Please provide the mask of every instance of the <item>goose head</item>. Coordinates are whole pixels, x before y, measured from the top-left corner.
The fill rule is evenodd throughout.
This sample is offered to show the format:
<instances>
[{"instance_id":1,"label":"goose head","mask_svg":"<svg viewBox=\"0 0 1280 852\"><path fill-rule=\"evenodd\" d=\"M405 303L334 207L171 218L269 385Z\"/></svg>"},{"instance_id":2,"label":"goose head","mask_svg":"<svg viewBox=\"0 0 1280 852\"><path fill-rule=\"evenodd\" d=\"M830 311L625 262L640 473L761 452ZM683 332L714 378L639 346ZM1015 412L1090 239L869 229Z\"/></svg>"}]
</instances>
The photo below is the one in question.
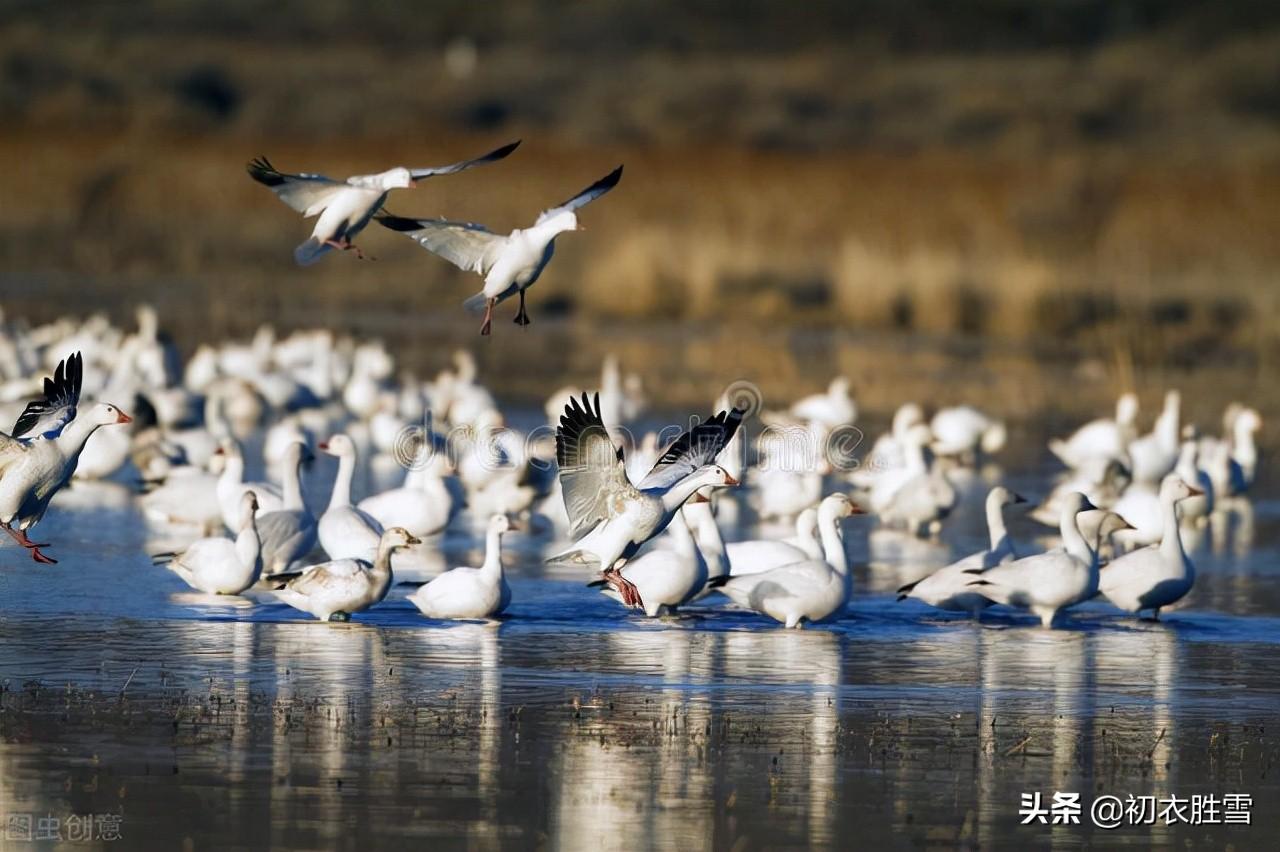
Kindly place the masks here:
<instances>
[{"instance_id":1,"label":"goose head","mask_svg":"<svg viewBox=\"0 0 1280 852\"><path fill-rule=\"evenodd\" d=\"M1018 504L1024 504L1028 502L1026 498L1006 487L1002 486L995 486L989 494L988 500L996 503L996 505L1003 506Z\"/></svg>"},{"instance_id":2,"label":"goose head","mask_svg":"<svg viewBox=\"0 0 1280 852\"><path fill-rule=\"evenodd\" d=\"M1139 410L1139 404L1138 397L1133 392L1126 392L1118 398L1116 410L1116 422L1123 426L1131 426L1135 423Z\"/></svg>"},{"instance_id":3,"label":"goose head","mask_svg":"<svg viewBox=\"0 0 1280 852\"><path fill-rule=\"evenodd\" d=\"M999 452L1005 445L1007 441L1007 431L1003 422L995 421L983 431L981 438L980 445L983 452L989 455Z\"/></svg>"},{"instance_id":4,"label":"goose head","mask_svg":"<svg viewBox=\"0 0 1280 852\"><path fill-rule=\"evenodd\" d=\"M356 452L354 443L350 437L343 433L337 433L324 442L319 443L318 449L330 455L340 458L354 458Z\"/></svg>"},{"instance_id":5,"label":"goose head","mask_svg":"<svg viewBox=\"0 0 1280 852\"><path fill-rule=\"evenodd\" d=\"M1083 512L1098 509L1086 495L1080 492L1072 492L1066 496L1063 505L1063 509L1074 515L1078 515Z\"/></svg>"},{"instance_id":6,"label":"goose head","mask_svg":"<svg viewBox=\"0 0 1280 852\"><path fill-rule=\"evenodd\" d=\"M114 405L106 402L95 404L89 412L89 421L96 425L101 426L120 424L129 424L133 419Z\"/></svg>"},{"instance_id":7,"label":"goose head","mask_svg":"<svg viewBox=\"0 0 1280 852\"><path fill-rule=\"evenodd\" d=\"M488 522L487 529L487 533L501 535L515 528L515 526L508 516L504 514L494 514Z\"/></svg>"},{"instance_id":8,"label":"goose head","mask_svg":"<svg viewBox=\"0 0 1280 852\"><path fill-rule=\"evenodd\" d=\"M239 529L244 529L252 523L259 508L258 498L255 492L251 490L246 490L241 497L239 509Z\"/></svg>"},{"instance_id":9,"label":"goose head","mask_svg":"<svg viewBox=\"0 0 1280 852\"><path fill-rule=\"evenodd\" d=\"M821 519L827 519L838 520L856 515L865 514L865 511L846 495L842 493L836 493L825 497L819 505L818 514Z\"/></svg>"},{"instance_id":10,"label":"goose head","mask_svg":"<svg viewBox=\"0 0 1280 852\"><path fill-rule=\"evenodd\" d=\"M1171 501L1175 503L1189 497L1202 495L1204 492L1197 488L1191 486L1176 474L1171 474L1161 483L1160 496L1162 500Z\"/></svg>"},{"instance_id":11,"label":"goose head","mask_svg":"<svg viewBox=\"0 0 1280 852\"><path fill-rule=\"evenodd\" d=\"M698 488L709 487L713 488L718 487L736 486L740 484L729 472L719 465L712 464L701 467L691 475L689 480L690 484L696 484Z\"/></svg>"},{"instance_id":12,"label":"goose head","mask_svg":"<svg viewBox=\"0 0 1280 852\"><path fill-rule=\"evenodd\" d=\"M410 533L403 527L392 527L384 531L380 543L382 549L389 550L403 549L412 545L420 544L421 540Z\"/></svg>"},{"instance_id":13,"label":"goose head","mask_svg":"<svg viewBox=\"0 0 1280 852\"><path fill-rule=\"evenodd\" d=\"M1246 435L1251 436L1261 428L1262 422L1259 412L1252 408L1242 408L1234 420L1233 429L1234 436L1238 441L1242 440Z\"/></svg>"}]
</instances>

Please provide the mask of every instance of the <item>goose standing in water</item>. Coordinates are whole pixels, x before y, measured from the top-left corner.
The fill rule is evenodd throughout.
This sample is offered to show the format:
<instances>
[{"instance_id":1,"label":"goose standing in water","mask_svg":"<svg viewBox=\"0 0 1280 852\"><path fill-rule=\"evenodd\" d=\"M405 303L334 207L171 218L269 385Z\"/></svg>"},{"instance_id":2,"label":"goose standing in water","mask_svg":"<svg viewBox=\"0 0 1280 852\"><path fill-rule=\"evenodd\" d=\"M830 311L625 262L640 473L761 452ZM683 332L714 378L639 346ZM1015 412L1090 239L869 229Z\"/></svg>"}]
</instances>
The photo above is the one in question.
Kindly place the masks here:
<instances>
[{"instance_id":1,"label":"goose standing in water","mask_svg":"<svg viewBox=\"0 0 1280 852\"><path fill-rule=\"evenodd\" d=\"M816 509L810 508L801 513L796 519L796 536L789 540L771 540L767 539L728 543L726 547L731 576L742 576L764 572L783 565L809 560L826 559L825 545L835 540L830 536L838 530L841 519L848 516L848 498L842 494L833 494L824 498Z\"/></svg>"},{"instance_id":2,"label":"goose standing in water","mask_svg":"<svg viewBox=\"0 0 1280 852\"><path fill-rule=\"evenodd\" d=\"M477 158L441 167L418 169L399 167L377 174L352 176L344 180L336 180L317 174L289 174L280 172L264 157L251 161L246 168L250 177L271 189L282 201L307 218L319 216L310 238L295 249L294 256L298 265L310 265L331 249L354 250L359 258L364 254L351 242L385 202L388 195L394 189L415 187L418 180L460 172L475 166L503 159L519 145L518 140Z\"/></svg>"},{"instance_id":3,"label":"goose standing in water","mask_svg":"<svg viewBox=\"0 0 1280 852\"><path fill-rule=\"evenodd\" d=\"M228 529L236 529L240 515L242 495L251 490L257 495L257 503L260 512L264 514L280 510L282 506L282 494L279 488L268 483L243 481L245 465L241 446L234 438L226 437L216 453L223 457L223 468L217 482L216 491L224 522Z\"/></svg>"},{"instance_id":4,"label":"goose standing in water","mask_svg":"<svg viewBox=\"0 0 1280 852\"><path fill-rule=\"evenodd\" d=\"M623 449L614 445L600 416L598 394L594 404L584 393L582 401L571 400L556 431L556 449L562 493L574 545L547 561L595 566L620 593L626 606L644 606L635 586L619 574L620 562L631 558L643 544L665 529L681 506L701 488L737 485L737 481L713 461L736 432L744 415L739 409L721 412L682 434L662 455L647 476L636 484L627 477Z\"/></svg>"},{"instance_id":5,"label":"goose standing in water","mask_svg":"<svg viewBox=\"0 0 1280 852\"><path fill-rule=\"evenodd\" d=\"M804 621L819 622L842 610L849 600L853 584L839 527L833 526L822 530L825 557L784 565L759 573L718 578L712 585L740 606L754 610L781 622L788 628L799 627ZM840 519L863 512L844 495L835 495L841 502Z\"/></svg>"},{"instance_id":6,"label":"goose standing in water","mask_svg":"<svg viewBox=\"0 0 1280 852\"><path fill-rule=\"evenodd\" d=\"M238 535L234 540L223 537L204 538L196 541L166 565L192 588L213 595L237 595L254 585L260 578L263 566L261 544L256 523L256 514L259 507L255 493L250 489L239 497Z\"/></svg>"},{"instance_id":7,"label":"goose standing in water","mask_svg":"<svg viewBox=\"0 0 1280 852\"><path fill-rule=\"evenodd\" d=\"M1178 502L1200 495L1201 491L1189 485L1175 474L1162 481L1159 497L1160 509L1163 516L1163 536L1160 543L1125 554L1115 559L1102 569L1099 583L1102 593L1119 608L1135 613L1152 609L1154 619L1158 619L1160 609L1171 605L1186 595L1193 586L1195 578L1194 566L1184 550L1178 516Z\"/></svg>"},{"instance_id":8,"label":"goose standing in water","mask_svg":"<svg viewBox=\"0 0 1280 852\"><path fill-rule=\"evenodd\" d=\"M621 179L622 165L567 201L540 214L534 225L526 229L517 229L505 236L493 233L482 225L433 219L416 219L387 215L379 215L376 220L385 227L405 234L427 249L464 270L476 272L486 279L482 290L463 304L469 310L485 309L480 335L489 335L494 307L511 296L519 294L520 306L514 321L521 326L531 324L525 304L527 289L535 283L553 255L555 238L561 233L580 229L576 211L612 189Z\"/></svg>"},{"instance_id":9,"label":"goose standing in water","mask_svg":"<svg viewBox=\"0 0 1280 852\"><path fill-rule=\"evenodd\" d=\"M1099 570L1096 549L1082 536L1077 519L1078 514L1097 508L1082 493L1076 493L1062 505L1060 517L1060 530L1063 542L1062 548L1020 559L987 569L977 568L969 569L970 575L976 575L968 584L969 588L996 603L1028 609L1039 617L1043 627L1051 627L1062 610L1091 598L1098 592Z\"/></svg>"},{"instance_id":10,"label":"goose standing in water","mask_svg":"<svg viewBox=\"0 0 1280 852\"><path fill-rule=\"evenodd\" d=\"M304 568L301 574L276 591L277 598L290 606L313 615L321 621L348 621L351 614L365 610L382 601L390 589L393 577L391 563L395 551L420 543L418 539L402 528L393 527L382 534L373 559L343 558Z\"/></svg>"},{"instance_id":11,"label":"goose standing in water","mask_svg":"<svg viewBox=\"0 0 1280 852\"><path fill-rule=\"evenodd\" d=\"M356 447L349 436L339 433L320 445L320 449L338 458L338 467L328 507L319 519L318 532L320 544L331 559L358 558L371 562L378 549L383 532L382 526L373 516L351 504L351 488L356 462Z\"/></svg>"},{"instance_id":12,"label":"goose standing in water","mask_svg":"<svg viewBox=\"0 0 1280 852\"><path fill-rule=\"evenodd\" d=\"M315 546L317 539L317 522L302 498L300 471L302 463L311 459L312 455L304 442L295 441L285 449L281 460L282 500L280 510L263 514L256 520L262 544L265 577L282 573L307 556Z\"/></svg>"},{"instance_id":13,"label":"goose standing in water","mask_svg":"<svg viewBox=\"0 0 1280 852\"><path fill-rule=\"evenodd\" d=\"M1117 400L1115 419L1102 418L1086 423L1066 439L1054 439L1049 442L1049 448L1068 468L1077 469L1093 460L1098 460L1103 462L1116 460L1129 467L1128 450L1129 444L1136 436L1136 421L1139 409L1138 397L1132 393L1125 393Z\"/></svg>"},{"instance_id":14,"label":"goose standing in water","mask_svg":"<svg viewBox=\"0 0 1280 852\"><path fill-rule=\"evenodd\" d=\"M412 594L408 598L426 617L439 619L484 619L500 614L510 603L511 591L504 574L501 556L501 540L503 535L514 527L505 515L493 515L489 521L486 532L486 550L484 562L480 568L457 567L438 576Z\"/></svg>"},{"instance_id":15,"label":"goose standing in water","mask_svg":"<svg viewBox=\"0 0 1280 852\"><path fill-rule=\"evenodd\" d=\"M1007 531L1003 513L1006 506L1027 502L1023 497L1002 486L997 486L988 493L985 506L989 538L989 547L941 568L922 580L898 588L898 599L915 598L939 609L977 613L992 603L988 598L968 587L973 575L969 572L973 569L985 570L1016 559L1014 544Z\"/></svg>"},{"instance_id":16,"label":"goose standing in water","mask_svg":"<svg viewBox=\"0 0 1280 852\"><path fill-rule=\"evenodd\" d=\"M0 527L18 543L29 550L33 560L39 563L55 563L39 549L46 546L32 541L25 532L42 519L54 494L69 482L87 440L100 426L129 423L132 419L110 403L99 403L83 413L77 413L83 376L83 359L78 351L58 364L52 379L45 378L43 397L27 404L15 425L11 436L0 433Z\"/></svg>"}]
</instances>

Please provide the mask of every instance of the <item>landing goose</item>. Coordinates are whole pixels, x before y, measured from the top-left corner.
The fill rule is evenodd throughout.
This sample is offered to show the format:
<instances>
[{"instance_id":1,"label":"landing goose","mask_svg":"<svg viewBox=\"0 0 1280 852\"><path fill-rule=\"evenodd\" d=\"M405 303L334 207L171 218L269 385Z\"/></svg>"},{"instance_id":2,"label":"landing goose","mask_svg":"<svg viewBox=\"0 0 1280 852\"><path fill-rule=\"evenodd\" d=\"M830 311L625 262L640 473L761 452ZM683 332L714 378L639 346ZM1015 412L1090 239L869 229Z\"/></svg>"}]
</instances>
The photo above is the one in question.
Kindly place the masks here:
<instances>
[{"instance_id":1,"label":"landing goose","mask_svg":"<svg viewBox=\"0 0 1280 852\"><path fill-rule=\"evenodd\" d=\"M581 401L571 400L556 431L556 453L563 499L570 524L569 534L575 544L547 561L595 566L621 592L627 605L643 605L633 585L618 575L619 561L632 558L641 545L665 529L683 503L701 488L736 485L738 481L713 462L741 424L742 410L723 411L687 431L669 446L646 477L635 484L626 475L623 449L614 445L600 416L598 394L594 403L584 394Z\"/></svg>"},{"instance_id":2,"label":"landing goose","mask_svg":"<svg viewBox=\"0 0 1280 852\"><path fill-rule=\"evenodd\" d=\"M1194 567L1183 546L1177 508L1179 502L1202 494L1175 474L1163 480L1159 494L1160 510L1163 516L1163 536L1160 543L1125 554L1113 560L1101 571L1099 585L1102 592L1116 606L1134 613L1152 609L1154 618L1158 619L1160 609L1171 605L1189 593L1195 579Z\"/></svg>"},{"instance_id":3,"label":"landing goose","mask_svg":"<svg viewBox=\"0 0 1280 852\"><path fill-rule=\"evenodd\" d=\"M696 542L688 521L682 510L668 526L667 534L674 544L670 547L651 547L626 563L618 572L624 581L634 586L641 600L645 614L651 618L672 611L694 598L704 587L708 579L708 567ZM602 587L603 593L627 605L624 593L607 578L595 581L588 585Z\"/></svg>"},{"instance_id":4,"label":"landing goose","mask_svg":"<svg viewBox=\"0 0 1280 852\"><path fill-rule=\"evenodd\" d=\"M261 546L255 517L259 507L254 491L242 492L239 499L238 534L234 540L219 536L196 540L186 550L169 561L166 567L175 573L191 588L213 595L237 595L253 586L261 576L263 565Z\"/></svg>"},{"instance_id":5,"label":"landing goose","mask_svg":"<svg viewBox=\"0 0 1280 852\"><path fill-rule=\"evenodd\" d=\"M464 270L478 273L486 279L483 289L464 304L470 310L484 309L484 318L480 331L483 336L490 333L493 307L513 295L520 295L520 306L514 321L520 325L528 325L530 321L525 305L526 290L535 283L553 255L555 238L561 233L579 229L576 211L612 189L619 182L623 168L619 167L567 201L541 213L532 228L514 230L506 236L493 233L482 225L434 219L416 219L380 214L376 220L385 227L405 234L427 249Z\"/></svg>"},{"instance_id":6,"label":"landing goose","mask_svg":"<svg viewBox=\"0 0 1280 852\"><path fill-rule=\"evenodd\" d=\"M52 379L45 378L43 396L29 403L17 420L11 436L0 432L0 527L17 542L29 550L34 562L51 563L56 561L41 552L41 545L30 540L25 532L42 519L54 494L66 484L72 476L85 443L100 426L129 423L132 419L110 403L99 403L79 414L78 407L83 375L83 359L78 351L57 365Z\"/></svg>"},{"instance_id":7,"label":"landing goose","mask_svg":"<svg viewBox=\"0 0 1280 852\"><path fill-rule=\"evenodd\" d=\"M842 537L837 527L823 531L825 557L780 566L761 573L718 578L712 585L739 605L769 616L789 628L800 627L804 621L816 622L821 621L842 610L850 598L852 583ZM841 502L840 519L863 512L844 495L837 495Z\"/></svg>"},{"instance_id":8,"label":"landing goose","mask_svg":"<svg viewBox=\"0 0 1280 852\"><path fill-rule=\"evenodd\" d=\"M990 490L986 500L985 507L989 538L989 547L941 568L922 580L898 588L898 600L913 598L944 610L976 613L990 605L991 601L967 586L974 578L970 569L984 570L1014 560L1016 556L1014 545L1007 531L1003 514L1005 506L1025 503L1026 499L1001 485Z\"/></svg>"},{"instance_id":9,"label":"landing goose","mask_svg":"<svg viewBox=\"0 0 1280 852\"><path fill-rule=\"evenodd\" d=\"M486 550L484 562L480 568L457 567L440 575L407 597L426 617L439 619L484 619L500 614L510 603L511 591L504 575L501 556L501 538L513 526L505 515L494 515L488 523L486 531Z\"/></svg>"},{"instance_id":10,"label":"landing goose","mask_svg":"<svg viewBox=\"0 0 1280 852\"><path fill-rule=\"evenodd\" d=\"M969 588L994 602L1030 610L1040 618L1042 626L1050 628L1062 610L1093 597L1098 592L1099 574L1097 552L1080 531L1077 520L1079 513L1096 509L1083 494L1076 493L1061 507L1060 530L1063 542L1062 548L1016 560L984 570L980 568L968 569L974 577L968 584Z\"/></svg>"},{"instance_id":11,"label":"landing goose","mask_svg":"<svg viewBox=\"0 0 1280 852\"><path fill-rule=\"evenodd\" d=\"M318 525L319 542L331 559L357 558L372 562L384 529L375 517L351 504L351 488L356 462L356 449L351 437L339 432L319 446L321 450L338 458L338 468L327 509L320 517Z\"/></svg>"},{"instance_id":12,"label":"landing goose","mask_svg":"<svg viewBox=\"0 0 1280 852\"><path fill-rule=\"evenodd\" d=\"M460 172L475 166L504 159L520 144L518 140L477 158L435 168L412 169L400 167L376 174L352 176L344 180L336 180L317 174L289 174L280 172L264 156L254 160L246 166L250 177L271 189L282 201L307 218L319 216L310 238L295 249L294 257L299 266L314 263L330 249L354 250L359 258L364 254L351 242L385 202L390 190L415 187L418 180Z\"/></svg>"},{"instance_id":13,"label":"landing goose","mask_svg":"<svg viewBox=\"0 0 1280 852\"><path fill-rule=\"evenodd\" d=\"M392 556L394 552L421 542L402 528L391 528L382 534L373 559L343 558L308 567L274 593L281 601L296 609L312 614L321 621L348 621L351 614L365 610L384 600L392 583Z\"/></svg>"}]
</instances>

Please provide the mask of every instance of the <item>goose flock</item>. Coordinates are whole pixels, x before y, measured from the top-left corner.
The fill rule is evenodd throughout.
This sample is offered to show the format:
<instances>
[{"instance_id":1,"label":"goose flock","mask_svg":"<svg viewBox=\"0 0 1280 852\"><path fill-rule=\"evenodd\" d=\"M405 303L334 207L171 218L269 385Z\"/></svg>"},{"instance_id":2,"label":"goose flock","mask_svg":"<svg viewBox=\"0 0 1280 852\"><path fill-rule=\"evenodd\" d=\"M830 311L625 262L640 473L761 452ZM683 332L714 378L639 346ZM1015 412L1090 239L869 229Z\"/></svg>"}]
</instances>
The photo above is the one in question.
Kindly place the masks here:
<instances>
[{"instance_id":1,"label":"goose flock","mask_svg":"<svg viewBox=\"0 0 1280 852\"><path fill-rule=\"evenodd\" d=\"M512 427L465 350L431 381L400 373L387 347L314 328L282 335L265 325L250 339L201 344L186 359L163 333L155 309L143 305L130 332L101 317L66 317L38 327L0 323L0 408L12 408L12 434L0 434L0 527L39 564L55 562L29 534L73 478L136 482L138 511L154 526L190 530L183 545L151 556L198 593L292 607L320 619L341 621L383 603L401 573L418 578L408 600L429 619L484 619L506 611L513 594L503 568L503 537L520 522L530 536L553 537L551 569L577 573L622 605L655 617L720 601L791 627L839 617L854 588L845 521L871 515L876 524L859 524L872 553L888 534L907 565L919 549L932 549L978 465L1003 449L1009 436L1002 419L967 404L927 412L909 401L861 459L852 455L859 410L845 376L782 410L761 410L729 389L685 428L631 435L647 404L642 383L606 358L598 390L564 387L548 399L546 428L522 432ZM1030 501L997 482L985 498L989 546L902 584L898 600L978 615L995 606L1028 611L1047 627L1061 622L1063 612L1101 595L1126 612L1158 614L1186 596L1196 576L1183 536L1211 524L1246 493L1258 476L1258 411L1237 403L1227 408L1218 437L1183 422L1180 394L1170 390L1149 432L1141 433L1138 396L1123 393L1112 417L1091 421L1047 447L1065 470L1027 515L1057 530L1047 549L1011 536L1004 513ZM367 256L353 241L373 221L484 280L466 307L484 312L480 334L490 335L495 306L518 295L517 325L530 324L526 293L546 269L559 234L580 229L579 210L620 184L621 166L538 216L532 226L502 235L474 223L394 215L384 207L392 191L503 160L518 148L518 140L475 158L435 168L399 168L337 180L313 173L281 173L264 156L249 163L248 174L316 226L293 253L298 265L312 265L333 250ZM486 531L483 565L444 570L441 541L450 530L469 523ZM305 479L318 454L337 460L325 500L309 499ZM723 533L751 515L765 524L783 523L781 535L727 542Z\"/></svg>"},{"instance_id":2,"label":"goose flock","mask_svg":"<svg viewBox=\"0 0 1280 852\"><path fill-rule=\"evenodd\" d=\"M109 478L136 486L136 508L156 529L181 532L182 546L152 554L153 562L204 596L238 596L256 606L287 605L322 620L342 621L383 603L398 582L418 587L405 597L427 619L487 619L505 612L514 596L504 570L503 538L515 529L547 549L547 564L650 618L692 607L729 606L793 628L841 616L853 591L850 535L863 536L873 557L881 536L894 535L897 547L934 546L977 469L1005 446L1007 431L1001 420L968 405L926 413L908 402L864 455L852 463L835 440L860 416L846 379L777 412L728 403L729 392L684 430L632 434L648 403L642 385L611 357L604 362L598 392L565 387L547 401L551 422L523 433L510 425L465 350L429 381L400 372L385 345L308 329L282 336L266 326L251 339L200 345L185 361L161 330L154 308L142 307L133 332L97 317L0 326L8 359L0 404L15 420L10 434L0 434L0 525L38 564L55 562L31 536L54 499L77 480ZM1064 466L1055 483L1032 501L998 481L985 494L986 546L901 585L898 600L979 617L994 607L1027 611L1047 627L1064 623L1064 612L1100 596L1124 611L1155 617L1187 596L1196 579L1186 540L1242 502L1259 473L1257 410L1230 405L1215 436L1183 421L1180 395L1170 391L1149 432L1141 431L1136 396L1121 396L1114 417L1093 420L1047 447ZM483 563L445 570L441 546L447 533L483 530ZM1034 535L1016 541L1005 515L1027 508L1026 517L1055 528L1047 547ZM753 512L766 537L727 541ZM312 467L327 455L337 467L320 496Z\"/></svg>"}]
</instances>

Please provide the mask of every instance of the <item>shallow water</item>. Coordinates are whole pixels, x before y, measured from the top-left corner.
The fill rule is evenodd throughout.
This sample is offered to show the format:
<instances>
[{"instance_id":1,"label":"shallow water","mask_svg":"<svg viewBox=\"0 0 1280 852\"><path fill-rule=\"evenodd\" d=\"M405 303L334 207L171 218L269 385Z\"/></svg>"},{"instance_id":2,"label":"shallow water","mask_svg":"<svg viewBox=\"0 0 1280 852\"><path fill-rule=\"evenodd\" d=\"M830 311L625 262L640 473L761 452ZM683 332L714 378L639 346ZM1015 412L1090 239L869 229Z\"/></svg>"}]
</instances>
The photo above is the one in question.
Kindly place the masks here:
<instances>
[{"instance_id":1,"label":"shallow water","mask_svg":"<svg viewBox=\"0 0 1280 852\"><path fill-rule=\"evenodd\" d=\"M1123 616L1102 602L1083 606L1061 630L1044 631L1026 616L990 614L979 623L894 600L893 590L937 564L982 545L981 477L938 543L898 537L855 517L846 526L857 590L848 611L832 623L796 632L708 600L681 617L650 621L583 587L588 577L541 564L556 543L543 524L508 536L507 565L515 599L501 622L442 624L422 619L398 586L385 603L345 625L321 624L264 596L216 601L194 595L145 556L176 535L147 528L124 485L85 482L62 494L38 532L61 564L37 567L5 546L0 580L0 831L8 816L119 815L123 846L173 850L189 837L195 848L498 848L846 848L853 845L1077 848L1086 844L1260 846L1277 832L1280 683L1280 503L1266 493L1205 536L1195 550L1199 579L1187 601L1158 624ZM1107 831L1090 826L1088 805L1096 794L1178 796L1250 793L1253 825L1147 825ZM1083 825L1019 825L1020 796L1083 793ZM465 518L439 545L441 564L478 563L481 544ZM1020 519L1010 526L1021 542L1048 532ZM308 474L313 495L322 493L331 469L322 464ZM1039 472L1011 482L1032 495L1046 480Z\"/></svg>"}]
</instances>

